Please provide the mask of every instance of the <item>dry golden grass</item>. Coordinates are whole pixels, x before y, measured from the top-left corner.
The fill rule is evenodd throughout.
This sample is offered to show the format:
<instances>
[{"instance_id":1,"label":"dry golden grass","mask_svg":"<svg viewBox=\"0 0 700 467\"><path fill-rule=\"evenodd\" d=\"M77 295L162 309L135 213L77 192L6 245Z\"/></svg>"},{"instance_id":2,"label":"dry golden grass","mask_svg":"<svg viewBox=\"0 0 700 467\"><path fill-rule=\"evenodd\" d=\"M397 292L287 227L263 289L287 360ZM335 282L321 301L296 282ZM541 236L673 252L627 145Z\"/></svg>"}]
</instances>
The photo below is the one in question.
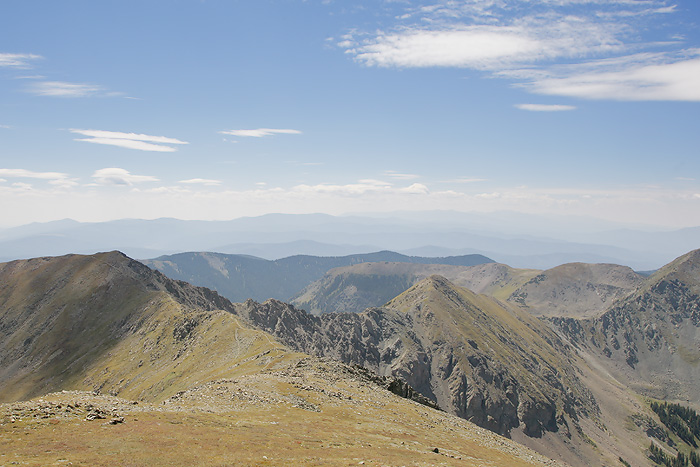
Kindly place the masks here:
<instances>
[{"instance_id":1,"label":"dry golden grass","mask_svg":"<svg viewBox=\"0 0 700 467\"><path fill-rule=\"evenodd\" d=\"M522 446L457 418L408 401L352 376L339 364L308 359L287 369L204 385L186 392L162 404L132 403L112 397L76 392L56 393L37 400L0 406L0 465L88 465L92 466L193 465L218 466L230 465L431 466L511 466L556 465ZM107 418L88 421L85 416L91 412L101 414ZM109 424L109 419L119 416L124 418L124 423Z\"/></svg>"}]
</instances>

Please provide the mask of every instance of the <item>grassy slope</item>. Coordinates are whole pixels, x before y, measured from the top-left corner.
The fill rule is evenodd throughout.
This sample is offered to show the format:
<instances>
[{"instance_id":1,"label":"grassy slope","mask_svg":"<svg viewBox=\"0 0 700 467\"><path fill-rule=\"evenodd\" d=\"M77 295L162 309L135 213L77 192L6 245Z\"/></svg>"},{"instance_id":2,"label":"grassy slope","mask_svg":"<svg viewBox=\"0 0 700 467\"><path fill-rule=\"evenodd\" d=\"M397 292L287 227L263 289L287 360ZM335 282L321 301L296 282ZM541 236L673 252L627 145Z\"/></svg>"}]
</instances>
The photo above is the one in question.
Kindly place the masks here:
<instances>
[{"instance_id":1,"label":"grassy slope","mask_svg":"<svg viewBox=\"0 0 700 467\"><path fill-rule=\"evenodd\" d=\"M512 292L508 300L518 304L536 316L568 316L578 318L587 318L602 314L614 301L625 297L642 285L644 278L628 267L610 264L568 263L545 271L533 277Z\"/></svg>"},{"instance_id":2,"label":"grassy slope","mask_svg":"<svg viewBox=\"0 0 700 467\"><path fill-rule=\"evenodd\" d=\"M64 388L96 390L150 400L164 398L196 382L246 370L256 355L266 359L283 359L292 354L265 334L244 326L228 312L195 310L178 302L155 281L147 269L130 264L130 260L117 253L106 253L94 257L70 256L55 259L8 263L0 271L0 304L3 313L0 340L0 382L3 386L0 400L7 401L27 398Z\"/></svg>"},{"instance_id":3,"label":"grassy slope","mask_svg":"<svg viewBox=\"0 0 700 467\"><path fill-rule=\"evenodd\" d=\"M573 368L567 360L563 348L555 349L552 345L559 341L555 333L538 320L520 310L485 295L478 295L465 288L455 287L443 278L434 276L403 293L387 304L388 308L408 312L420 307L420 313L439 326L423 326L423 331L429 333L424 339L430 342L450 344L454 349L466 343L485 352L495 361L508 368L516 379L529 387L530 392L554 399L545 384L532 373L540 377L549 372L566 377ZM466 354L457 356L457 361L464 365L468 360ZM579 386L570 380L571 387Z\"/></svg>"},{"instance_id":4,"label":"grassy slope","mask_svg":"<svg viewBox=\"0 0 700 467\"><path fill-rule=\"evenodd\" d=\"M76 393L58 393L27 403L0 406L0 462L18 462L38 466L70 463L74 465L276 465L323 465L342 466L363 464L372 466L401 465L424 466L529 466L558 465L519 445L457 418L407 401L382 390L351 379L330 380L322 375L312 375L291 383L273 373L240 378L236 382L234 398L257 392L304 400L316 407L314 411L295 407L293 403L264 400L231 402L231 398L219 396L233 383L225 381L212 386L213 391L200 389L185 393L177 400L158 407L143 403L135 406L125 401ZM109 411L116 409L125 422L110 426L103 420L85 421L88 406ZM221 402L218 410L207 409L217 400ZM68 414L66 407L81 405Z\"/></svg>"}]
</instances>

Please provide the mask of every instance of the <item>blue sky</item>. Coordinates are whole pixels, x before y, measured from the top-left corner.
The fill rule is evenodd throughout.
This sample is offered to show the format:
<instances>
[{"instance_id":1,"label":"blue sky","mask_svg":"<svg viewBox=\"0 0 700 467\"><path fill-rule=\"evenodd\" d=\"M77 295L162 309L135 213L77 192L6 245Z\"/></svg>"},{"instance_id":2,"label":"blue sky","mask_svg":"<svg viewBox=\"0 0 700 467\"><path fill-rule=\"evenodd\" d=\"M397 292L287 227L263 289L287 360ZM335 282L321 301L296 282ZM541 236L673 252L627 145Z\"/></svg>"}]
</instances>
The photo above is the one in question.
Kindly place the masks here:
<instances>
[{"instance_id":1,"label":"blue sky","mask_svg":"<svg viewBox=\"0 0 700 467\"><path fill-rule=\"evenodd\" d=\"M275 212L298 213L449 209L471 212L515 211L524 213L577 215L664 228L700 225L700 6L696 0L469 0L457 1L217 0L62 1L4 0L0 6L0 197L3 226L70 217L82 221L134 218L226 219Z\"/></svg>"}]
</instances>

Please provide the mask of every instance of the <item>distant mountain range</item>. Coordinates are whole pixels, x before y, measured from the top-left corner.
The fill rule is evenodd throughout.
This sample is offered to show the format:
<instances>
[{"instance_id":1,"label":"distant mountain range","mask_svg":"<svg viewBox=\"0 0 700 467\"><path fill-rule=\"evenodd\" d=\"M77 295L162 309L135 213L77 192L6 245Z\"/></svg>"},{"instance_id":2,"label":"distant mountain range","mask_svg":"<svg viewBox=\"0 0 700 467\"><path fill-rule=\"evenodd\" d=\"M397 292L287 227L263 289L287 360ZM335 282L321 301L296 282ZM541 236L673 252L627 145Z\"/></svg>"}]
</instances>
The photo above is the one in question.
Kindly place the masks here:
<instances>
[{"instance_id":1,"label":"distant mountain range","mask_svg":"<svg viewBox=\"0 0 700 467\"><path fill-rule=\"evenodd\" d=\"M683 253L700 247L700 227L668 231L628 227L594 220L564 217L556 218L510 213L474 214L438 212L400 212L377 215L332 216L323 214L276 214L225 221L189 221L173 219L140 220L126 219L106 222L84 223L68 220L33 224L0 230L0 260L79 253L89 254L101 251L120 250L136 258L150 258L187 251L204 251L255 256L271 260L297 255L344 256L383 250L395 251L411 256L441 257L481 254L512 267L546 269L565 263L574 262L623 264L637 270L655 270Z\"/></svg>"},{"instance_id":2,"label":"distant mountain range","mask_svg":"<svg viewBox=\"0 0 700 467\"><path fill-rule=\"evenodd\" d=\"M470 266L455 266L439 264L377 263L363 263L331 270L322 278L306 287L301 293L291 299L291 303L314 314L345 311L358 312L370 307L380 306L409 287L429 276L437 274L445 277L455 284L469 289L477 293L484 293L505 301L517 304L537 316L559 316L590 317L601 313L615 300L628 294L641 284L644 278L627 267L610 264L569 263L544 271L532 269L519 269L493 262Z\"/></svg>"},{"instance_id":3,"label":"distant mountain range","mask_svg":"<svg viewBox=\"0 0 700 467\"><path fill-rule=\"evenodd\" d=\"M333 257L298 255L277 260L270 260L244 255L232 255L204 252L174 254L142 262L174 279L186 281L192 284L211 288L232 301L243 301L247 299L264 300L271 298L288 301L311 283L319 279L330 269L349 265L382 262L429 264L433 263L460 266L470 266L494 261L481 255L468 255L452 257L432 258L409 256L389 251ZM396 292L404 291L406 286ZM396 294L387 297L392 299Z\"/></svg>"}]
</instances>

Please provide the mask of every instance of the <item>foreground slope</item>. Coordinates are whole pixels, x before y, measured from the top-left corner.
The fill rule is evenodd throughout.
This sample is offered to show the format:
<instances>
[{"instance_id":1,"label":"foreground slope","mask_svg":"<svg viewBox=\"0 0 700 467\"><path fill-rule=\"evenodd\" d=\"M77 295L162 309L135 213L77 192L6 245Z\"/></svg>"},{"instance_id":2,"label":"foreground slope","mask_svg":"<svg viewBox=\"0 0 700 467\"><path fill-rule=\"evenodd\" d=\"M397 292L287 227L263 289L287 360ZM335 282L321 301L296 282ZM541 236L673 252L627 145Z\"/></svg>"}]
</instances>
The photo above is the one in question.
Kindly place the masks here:
<instances>
[{"instance_id":1,"label":"foreground slope","mask_svg":"<svg viewBox=\"0 0 700 467\"><path fill-rule=\"evenodd\" d=\"M226 465L259 466L322 465L337 466L360 465L378 466L395 465L475 467L480 466L564 466L518 444L458 418L403 399L380 388L358 370L335 362L303 359L293 365L233 379L218 380L192 388L157 405L75 391L53 393L31 401L0 405L0 462L37 466L66 464L92 466L133 465L219 466Z\"/></svg>"},{"instance_id":2,"label":"foreground slope","mask_svg":"<svg viewBox=\"0 0 700 467\"><path fill-rule=\"evenodd\" d=\"M0 405L0 462L40 465L71 463L75 465L319 465L345 465L363 462L368 465L550 465L554 464L519 445L452 416L399 397L384 388L395 383L363 369L328 360L319 360L289 350L264 332L250 328L230 312L234 306L211 291L172 281L115 251L91 256L71 256L18 261L0 265L0 398L8 403Z\"/></svg>"}]
</instances>

